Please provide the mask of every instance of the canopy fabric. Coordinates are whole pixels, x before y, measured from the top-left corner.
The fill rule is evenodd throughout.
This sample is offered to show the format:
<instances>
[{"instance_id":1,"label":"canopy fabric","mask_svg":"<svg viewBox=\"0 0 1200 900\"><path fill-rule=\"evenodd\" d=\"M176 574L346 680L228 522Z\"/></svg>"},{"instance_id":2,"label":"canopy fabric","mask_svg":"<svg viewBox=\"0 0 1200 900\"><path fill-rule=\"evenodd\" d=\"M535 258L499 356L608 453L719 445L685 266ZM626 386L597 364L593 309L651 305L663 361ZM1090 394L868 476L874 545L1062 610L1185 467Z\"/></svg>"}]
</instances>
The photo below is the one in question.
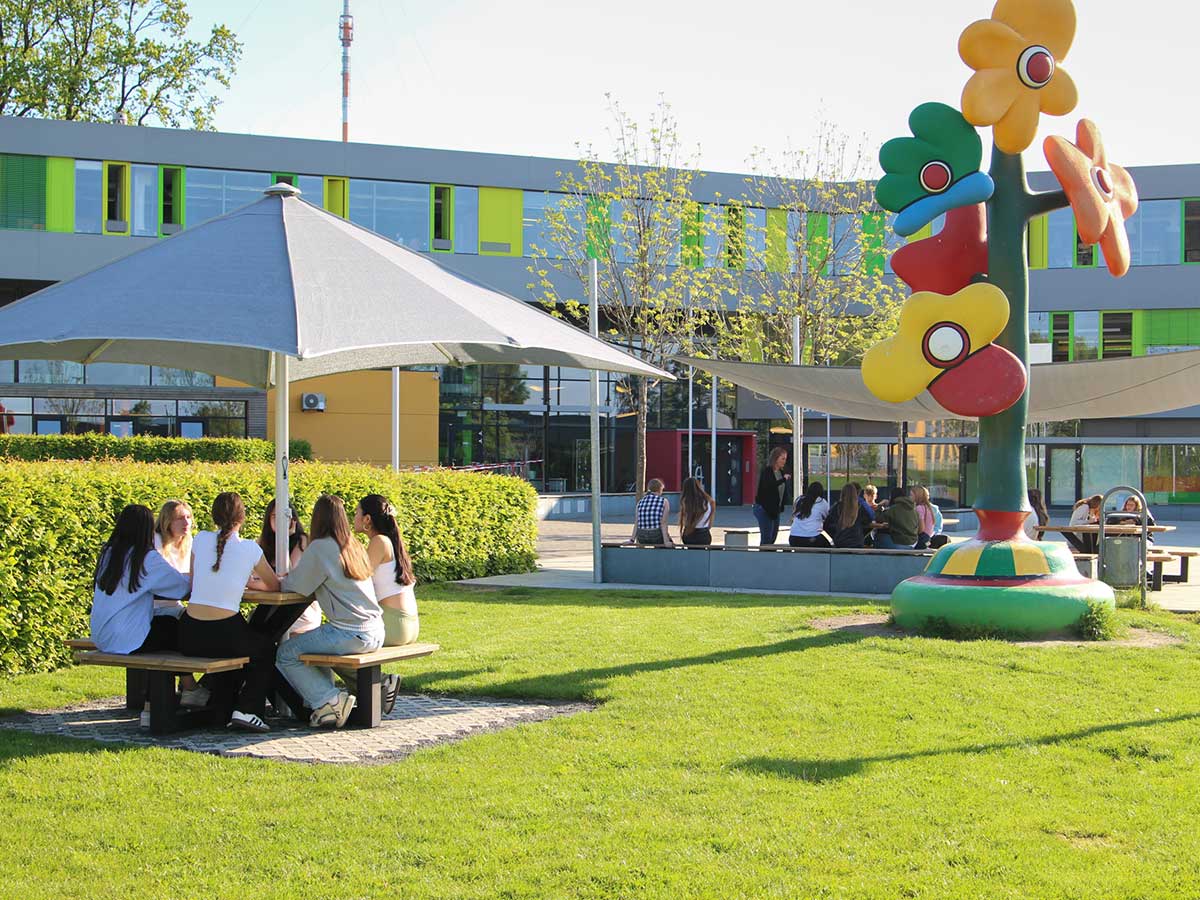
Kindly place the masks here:
<instances>
[{"instance_id":1,"label":"canopy fabric","mask_svg":"<svg viewBox=\"0 0 1200 900\"><path fill-rule=\"evenodd\" d=\"M0 308L0 357L153 364L219 374L260 388L273 385L272 351L296 358L288 368L289 381L360 369L421 364L545 364L647 375L672 380L670 375L528 304L452 274L427 258L299 199L296 189L279 184L259 201L155 243L128 256Z\"/></svg>"},{"instance_id":2,"label":"canopy fabric","mask_svg":"<svg viewBox=\"0 0 1200 900\"><path fill-rule=\"evenodd\" d=\"M1121 418L1170 411L1194 405L1200 400L1200 350L1125 359L1032 365L1031 370L1028 417L1030 421L1057 421L1075 419ZM812 410L863 420L894 422L962 418L940 406L926 390L911 402L893 404L878 400L865 388L859 368L776 365L679 357L679 361L740 385L759 395Z\"/></svg>"}]
</instances>

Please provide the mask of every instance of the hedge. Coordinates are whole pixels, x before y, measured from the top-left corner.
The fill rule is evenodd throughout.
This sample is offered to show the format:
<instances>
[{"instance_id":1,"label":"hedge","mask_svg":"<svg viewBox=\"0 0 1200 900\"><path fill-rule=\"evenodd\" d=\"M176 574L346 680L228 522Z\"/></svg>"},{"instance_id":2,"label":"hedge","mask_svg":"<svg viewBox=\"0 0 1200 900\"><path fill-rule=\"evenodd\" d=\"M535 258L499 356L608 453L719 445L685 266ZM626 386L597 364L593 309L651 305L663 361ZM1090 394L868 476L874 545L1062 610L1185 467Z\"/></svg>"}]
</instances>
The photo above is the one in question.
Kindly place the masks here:
<instances>
[{"instance_id":1,"label":"hedge","mask_svg":"<svg viewBox=\"0 0 1200 900\"><path fill-rule=\"evenodd\" d=\"M70 661L63 639L87 634L93 570L97 551L110 532L116 514L128 503L142 503L156 510L168 498L183 498L192 505L198 528L211 528L210 505L220 491L237 490L247 505L246 537L258 537L264 511L274 492L273 468L261 464L227 463L156 464L104 461L100 462L0 462L0 675L51 669ZM529 571L534 567L536 540L536 493L527 482L512 477L449 472L399 473L364 465L300 463L292 467L293 501L305 520L320 493L339 494L350 508L364 495L376 491L395 502L419 581L438 581Z\"/></svg>"},{"instance_id":2,"label":"hedge","mask_svg":"<svg viewBox=\"0 0 1200 900\"><path fill-rule=\"evenodd\" d=\"M128 459L140 462L274 462L274 443L266 440L247 438L172 438L144 435L128 437L118 437L107 434L83 434L79 435L0 435L0 458L30 461L68 460ZM306 439L292 439L289 443L289 455L292 460L313 460L312 447Z\"/></svg>"}]
</instances>

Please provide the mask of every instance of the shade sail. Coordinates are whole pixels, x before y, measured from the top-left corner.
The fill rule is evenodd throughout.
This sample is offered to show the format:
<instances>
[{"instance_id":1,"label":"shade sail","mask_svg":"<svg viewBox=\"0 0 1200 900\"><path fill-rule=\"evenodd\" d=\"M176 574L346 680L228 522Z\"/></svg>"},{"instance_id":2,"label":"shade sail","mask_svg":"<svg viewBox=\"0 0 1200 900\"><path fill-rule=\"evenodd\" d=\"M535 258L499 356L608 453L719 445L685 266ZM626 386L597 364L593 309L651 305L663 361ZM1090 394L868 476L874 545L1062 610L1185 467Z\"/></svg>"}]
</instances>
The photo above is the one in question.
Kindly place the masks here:
<instances>
[{"instance_id":1,"label":"shade sail","mask_svg":"<svg viewBox=\"0 0 1200 900\"><path fill-rule=\"evenodd\" d=\"M358 369L425 364L518 364L557 365L672 378L666 373L523 302L448 272L430 259L301 200L294 188L279 184L258 201L82 275L47 288L0 309L0 358L60 359L81 362L147 363L219 374L262 388L274 383L271 353L280 352L295 359L288 367L289 381Z\"/></svg>"},{"instance_id":2,"label":"shade sail","mask_svg":"<svg viewBox=\"0 0 1200 900\"><path fill-rule=\"evenodd\" d=\"M1043 421L1131 417L1180 409L1200 402L1200 350L1125 359L1032 365L1028 420ZM880 401L865 388L859 368L774 365L680 357L679 361L714 374L765 397L830 414L866 420L894 422L962 418L940 406L926 390L911 402L893 404Z\"/></svg>"}]
</instances>

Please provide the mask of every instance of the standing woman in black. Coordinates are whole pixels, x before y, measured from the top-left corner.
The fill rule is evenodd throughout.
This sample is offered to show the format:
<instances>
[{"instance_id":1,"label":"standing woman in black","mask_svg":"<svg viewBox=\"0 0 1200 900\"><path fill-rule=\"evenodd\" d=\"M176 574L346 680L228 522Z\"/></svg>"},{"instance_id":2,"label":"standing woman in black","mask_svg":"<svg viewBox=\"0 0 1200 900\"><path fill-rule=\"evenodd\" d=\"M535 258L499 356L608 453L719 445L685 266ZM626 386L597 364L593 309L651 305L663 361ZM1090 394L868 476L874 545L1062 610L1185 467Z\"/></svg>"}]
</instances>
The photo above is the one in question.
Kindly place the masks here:
<instances>
[{"instance_id":1,"label":"standing woman in black","mask_svg":"<svg viewBox=\"0 0 1200 900\"><path fill-rule=\"evenodd\" d=\"M754 506L752 510L760 530L760 544L767 545L775 543L779 527L779 517L784 505L783 501L786 494L787 485L790 475L783 472L788 458L787 448L778 447L771 451L767 465L761 470L756 493Z\"/></svg>"}]
</instances>

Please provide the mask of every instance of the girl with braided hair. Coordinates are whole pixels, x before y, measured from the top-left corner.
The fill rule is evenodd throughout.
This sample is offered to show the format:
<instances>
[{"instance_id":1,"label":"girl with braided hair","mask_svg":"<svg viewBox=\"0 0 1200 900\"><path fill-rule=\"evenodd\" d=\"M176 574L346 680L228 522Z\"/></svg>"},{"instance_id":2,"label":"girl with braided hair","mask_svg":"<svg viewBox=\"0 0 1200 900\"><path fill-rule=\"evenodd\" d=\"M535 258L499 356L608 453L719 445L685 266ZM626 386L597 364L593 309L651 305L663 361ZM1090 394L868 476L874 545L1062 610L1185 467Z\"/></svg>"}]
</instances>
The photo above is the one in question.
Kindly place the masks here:
<instances>
[{"instance_id":1,"label":"girl with braided hair","mask_svg":"<svg viewBox=\"0 0 1200 900\"><path fill-rule=\"evenodd\" d=\"M192 591L189 605L180 619L179 632L180 650L187 655L218 658L249 657L250 663L238 671L208 676L205 681L213 690L213 702L220 710L229 710L229 727L258 732L270 731L264 720L266 694L271 685L275 666L275 642L271 637L251 628L240 612L241 597L252 573L257 575L267 590L279 590L280 583L256 542L242 539L239 532L246 519L245 506L237 493L220 493L212 505L212 519L218 530L199 532L192 542Z\"/></svg>"}]
</instances>

